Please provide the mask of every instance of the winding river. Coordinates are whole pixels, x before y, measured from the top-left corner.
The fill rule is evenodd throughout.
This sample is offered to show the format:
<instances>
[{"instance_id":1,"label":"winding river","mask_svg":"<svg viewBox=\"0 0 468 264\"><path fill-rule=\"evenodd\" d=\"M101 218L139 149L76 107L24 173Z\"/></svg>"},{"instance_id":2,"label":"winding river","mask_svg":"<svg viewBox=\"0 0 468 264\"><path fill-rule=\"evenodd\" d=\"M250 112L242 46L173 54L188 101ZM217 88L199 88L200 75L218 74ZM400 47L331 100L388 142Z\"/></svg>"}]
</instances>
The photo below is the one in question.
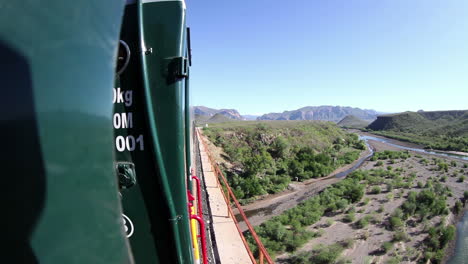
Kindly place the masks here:
<instances>
[{"instance_id":1,"label":"winding river","mask_svg":"<svg viewBox=\"0 0 468 264\"><path fill-rule=\"evenodd\" d=\"M467 160L468 160L468 156L458 155L450 153L438 151L428 150L417 148L409 147L401 145L394 143L397 141L390 139L384 138L371 136L367 135L362 135L361 134L360 139L365 140L367 143L367 140L373 140L378 141L397 148L428 154L435 155L443 157L450 157L458 159Z\"/></svg>"}]
</instances>

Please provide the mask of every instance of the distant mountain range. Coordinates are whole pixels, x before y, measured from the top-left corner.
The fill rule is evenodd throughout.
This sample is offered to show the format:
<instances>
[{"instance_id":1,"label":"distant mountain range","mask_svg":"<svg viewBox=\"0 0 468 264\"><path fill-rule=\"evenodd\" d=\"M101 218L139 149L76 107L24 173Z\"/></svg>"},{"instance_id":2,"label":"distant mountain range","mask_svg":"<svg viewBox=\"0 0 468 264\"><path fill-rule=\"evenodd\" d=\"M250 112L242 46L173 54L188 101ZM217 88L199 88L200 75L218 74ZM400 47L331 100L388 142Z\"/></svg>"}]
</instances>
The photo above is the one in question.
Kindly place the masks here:
<instances>
[{"instance_id":1,"label":"distant mountain range","mask_svg":"<svg viewBox=\"0 0 468 264\"><path fill-rule=\"evenodd\" d=\"M347 116L353 116L358 119L363 120L367 123L369 123L377 118L375 117L380 113L374 110L370 110L350 107L334 106L310 106L291 111L286 111L282 113L271 113L260 116L254 115L241 115L236 109L216 109L203 106L194 106L193 109L196 121L200 123L222 122L226 122L234 120L318 120L338 122Z\"/></svg>"},{"instance_id":2,"label":"distant mountain range","mask_svg":"<svg viewBox=\"0 0 468 264\"><path fill-rule=\"evenodd\" d=\"M257 118L257 120L322 120L327 121L338 122L348 115L352 115L358 118L363 120L372 121L376 119L378 112L374 110L363 109L350 107L336 106L308 106L295 110L289 111L285 111L282 113L271 113L263 115Z\"/></svg>"}]
</instances>

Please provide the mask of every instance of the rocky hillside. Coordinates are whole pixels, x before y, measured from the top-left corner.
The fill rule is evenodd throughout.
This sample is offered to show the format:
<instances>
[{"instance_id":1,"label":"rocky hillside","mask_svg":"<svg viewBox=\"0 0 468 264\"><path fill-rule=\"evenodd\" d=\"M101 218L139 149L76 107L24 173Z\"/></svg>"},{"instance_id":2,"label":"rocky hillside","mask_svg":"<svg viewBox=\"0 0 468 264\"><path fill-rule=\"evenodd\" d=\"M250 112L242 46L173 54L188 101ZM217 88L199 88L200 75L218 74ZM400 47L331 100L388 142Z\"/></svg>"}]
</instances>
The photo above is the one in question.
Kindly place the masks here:
<instances>
[{"instance_id":1,"label":"rocky hillside","mask_svg":"<svg viewBox=\"0 0 468 264\"><path fill-rule=\"evenodd\" d=\"M339 121L337 125L341 127L350 128L364 128L370 124L370 121L367 121L359 118L353 115L349 115L345 117L340 121Z\"/></svg>"},{"instance_id":2,"label":"rocky hillside","mask_svg":"<svg viewBox=\"0 0 468 264\"><path fill-rule=\"evenodd\" d=\"M369 110L357 108L350 107L334 106L308 106L296 110L290 111L286 111L282 113L272 113L266 114L257 118L257 120L322 120L327 121L338 122L348 115L353 115L360 119L364 120L373 121L376 117L378 113L374 110Z\"/></svg>"},{"instance_id":3,"label":"rocky hillside","mask_svg":"<svg viewBox=\"0 0 468 264\"><path fill-rule=\"evenodd\" d=\"M468 135L468 110L461 110L457 111L441 111L421 112L423 111L415 112L406 112L395 114L378 116L376 120L369 125L368 128L374 130L389 130L399 132L415 132L434 133L441 134L439 133L454 135L452 136Z\"/></svg>"},{"instance_id":4,"label":"rocky hillside","mask_svg":"<svg viewBox=\"0 0 468 264\"><path fill-rule=\"evenodd\" d=\"M236 109L216 109L210 108L203 106L194 106L193 110L196 118L198 120L207 120L214 116L218 114L222 115L230 119L237 120L245 120Z\"/></svg>"},{"instance_id":5,"label":"rocky hillside","mask_svg":"<svg viewBox=\"0 0 468 264\"><path fill-rule=\"evenodd\" d=\"M215 146L220 147L224 151L220 163L227 176L230 185L238 199L252 199L260 195L276 193L284 190L292 180L299 181L327 176L337 168L349 164L358 158L360 154L365 148L364 142L360 140L356 134L351 134L341 129L335 124L330 122L286 121L271 122L253 121L251 122L234 122L213 124L204 128L203 132Z\"/></svg>"},{"instance_id":6,"label":"rocky hillside","mask_svg":"<svg viewBox=\"0 0 468 264\"><path fill-rule=\"evenodd\" d=\"M453 150L468 151L468 110L456 110L452 111L436 111L426 112L422 111L414 112L407 112L396 114L378 116L376 120L370 124L367 128L379 134L424 145L429 148L448 150Z\"/></svg>"}]
</instances>

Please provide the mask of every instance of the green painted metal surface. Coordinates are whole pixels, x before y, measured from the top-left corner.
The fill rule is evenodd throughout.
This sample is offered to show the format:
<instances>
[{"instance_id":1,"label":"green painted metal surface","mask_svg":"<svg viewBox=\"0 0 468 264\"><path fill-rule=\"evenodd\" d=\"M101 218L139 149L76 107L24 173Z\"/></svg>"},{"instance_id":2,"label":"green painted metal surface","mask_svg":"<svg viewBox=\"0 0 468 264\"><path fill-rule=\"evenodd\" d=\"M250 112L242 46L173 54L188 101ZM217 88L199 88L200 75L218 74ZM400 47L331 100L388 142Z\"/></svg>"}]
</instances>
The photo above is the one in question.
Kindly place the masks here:
<instances>
[{"instance_id":1,"label":"green painted metal surface","mask_svg":"<svg viewBox=\"0 0 468 264\"><path fill-rule=\"evenodd\" d=\"M186 48L185 41L185 7L183 1L161 1L145 3L138 1L140 15L139 19L140 27L139 31L142 50L141 56L142 60L143 81L149 126L152 136L152 146L158 164L159 180L169 212L169 221L178 263L193 263L192 255L187 202L187 180L185 168L185 134L184 130L185 100L184 76L187 75L188 67L186 58L184 57Z\"/></svg>"},{"instance_id":2,"label":"green painted metal surface","mask_svg":"<svg viewBox=\"0 0 468 264\"><path fill-rule=\"evenodd\" d=\"M118 39L123 11L123 2L107 0L85 0L79 1L52 0L48 1L3 1L0 5L0 50L2 62L0 76L7 98L1 107L3 117L0 121L2 135L7 136L2 155L2 175L8 175L8 188L3 188L1 196L4 205L3 212L9 212L3 239L9 244L2 248L2 263L133 263L132 258L122 224L122 214L114 165L112 119L112 91Z\"/></svg>"},{"instance_id":3,"label":"green painted metal surface","mask_svg":"<svg viewBox=\"0 0 468 264\"><path fill-rule=\"evenodd\" d=\"M78 2L52 0L44 4L37 1L8 2L0 4L0 56L3 60L0 69L0 76L7 89L7 101L0 106L3 117L0 121L0 129L7 139L3 146L7 157L2 157L4 173L9 176L8 187L0 197L7 204L4 210L9 214L2 226L6 226L7 253L1 259L12 263L193 263L186 193L190 164L190 130L185 9L183 1L142 1L126 6L123 25L120 29L124 7L123 2L86 0ZM114 75L119 33L131 52L128 65L118 76Z\"/></svg>"},{"instance_id":4,"label":"green painted metal surface","mask_svg":"<svg viewBox=\"0 0 468 264\"><path fill-rule=\"evenodd\" d=\"M116 166L130 164L135 168L136 184L128 188L121 186L122 202L125 216L132 221L132 234L128 236L136 263L192 263L192 249L188 224L186 189L186 161L185 120L186 108L185 79L182 75L186 72L185 58L180 55L181 51L186 50L185 37L185 11L181 1L164 1L166 2L144 3L127 5L121 32L121 39L128 47L130 56L122 54L122 66L129 56L128 66L121 71L114 90L114 118ZM144 82L147 75L150 80L149 86ZM145 43L147 35L151 35L151 40ZM152 48L141 48L150 43ZM151 125L156 125L159 129L154 129Z\"/></svg>"}]
</instances>

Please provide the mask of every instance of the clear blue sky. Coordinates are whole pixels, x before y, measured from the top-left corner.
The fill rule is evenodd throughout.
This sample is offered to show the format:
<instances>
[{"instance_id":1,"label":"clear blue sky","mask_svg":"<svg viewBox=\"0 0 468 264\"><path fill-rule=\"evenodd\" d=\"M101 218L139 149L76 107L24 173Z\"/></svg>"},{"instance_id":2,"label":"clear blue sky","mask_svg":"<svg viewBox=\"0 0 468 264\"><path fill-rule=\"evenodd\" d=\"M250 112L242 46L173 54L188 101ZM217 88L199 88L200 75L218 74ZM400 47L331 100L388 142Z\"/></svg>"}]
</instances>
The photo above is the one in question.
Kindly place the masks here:
<instances>
[{"instance_id":1,"label":"clear blue sky","mask_svg":"<svg viewBox=\"0 0 468 264\"><path fill-rule=\"evenodd\" d=\"M194 105L203 105L215 108L235 108L243 114L257 114L296 109L305 106L332 105L351 106L389 112L428 110L468 109L468 0L294 0L290 1L260 0L187 0L188 24L192 31L193 64L191 74L192 101Z\"/></svg>"}]
</instances>

